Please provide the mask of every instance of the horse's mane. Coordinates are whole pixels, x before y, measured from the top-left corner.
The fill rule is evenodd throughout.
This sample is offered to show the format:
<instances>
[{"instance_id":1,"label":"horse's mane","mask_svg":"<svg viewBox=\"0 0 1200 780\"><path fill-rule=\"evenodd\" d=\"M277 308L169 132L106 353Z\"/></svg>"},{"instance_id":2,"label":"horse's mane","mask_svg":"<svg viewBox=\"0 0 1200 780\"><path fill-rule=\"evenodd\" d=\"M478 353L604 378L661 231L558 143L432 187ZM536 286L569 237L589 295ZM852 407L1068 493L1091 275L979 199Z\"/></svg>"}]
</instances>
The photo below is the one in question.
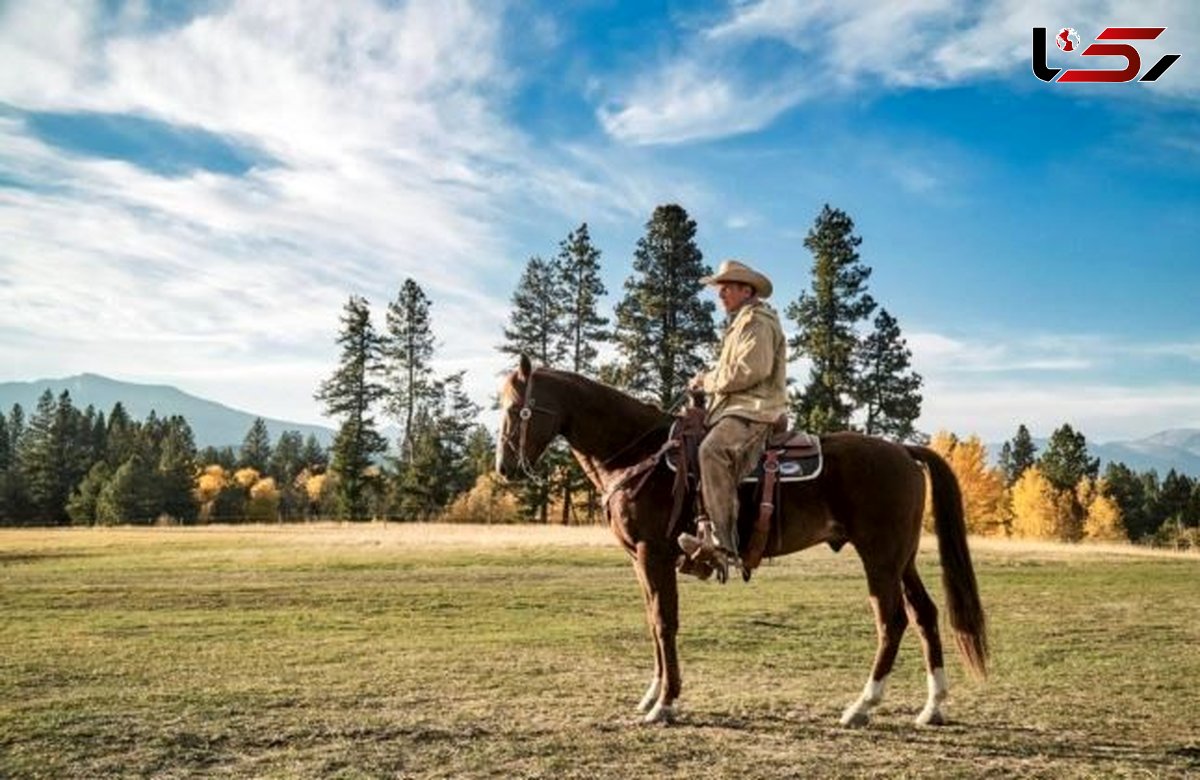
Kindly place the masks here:
<instances>
[{"instance_id":1,"label":"horse's mane","mask_svg":"<svg viewBox=\"0 0 1200 780\"><path fill-rule=\"evenodd\" d=\"M541 368L538 373L546 373L554 375L557 379L600 394L609 405L629 407L629 414L638 413L649 417L653 416L665 423L671 416L657 405L643 401L619 389L599 381L577 373L563 370Z\"/></svg>"},{"instance_id":2,"label":"horse's mane","mask_svg":"<svg viewBox=\"0 0 1200 780\"><path fill-rule=\"evenodd\" d=\"M654 417L665 425L672 417L657 405L645 402L617 388L575 372L559 369L540 367L535 370L535 377L551 377L556 381L572 386L593 394L599 394L606 405L625 410L625 414ZM501 389L501 398L508 403L513 403L519 400L521 395L514 386L515 372L505 380Z\"/></svg>"}]
</instances>

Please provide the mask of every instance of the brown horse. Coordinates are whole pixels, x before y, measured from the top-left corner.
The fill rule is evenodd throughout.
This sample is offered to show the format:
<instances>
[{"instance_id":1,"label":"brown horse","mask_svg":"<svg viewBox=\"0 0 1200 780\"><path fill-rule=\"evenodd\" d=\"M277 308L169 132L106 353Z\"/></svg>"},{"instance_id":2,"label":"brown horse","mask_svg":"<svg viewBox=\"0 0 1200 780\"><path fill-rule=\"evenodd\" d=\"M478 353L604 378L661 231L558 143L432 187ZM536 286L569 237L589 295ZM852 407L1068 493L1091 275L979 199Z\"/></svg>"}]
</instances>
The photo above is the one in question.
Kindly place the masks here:
<instances>
[{"instance_id":1,"label":"brown horse","mask_svg":"<svg viewBox=\"0 0 1200 780\"><path fill-rule=\"evenodd\" d=\"M920 632L928 676L928 700L916 721L920 724L943 724L941 705L947 694L937 609L920 580L915 563L921 531L927 469L932 486L935 526L951 626L965 664L982 678L987 658L985 620L967 545L960 489L951 469L936 453L924 447L901 445L852 432L823 436L824 468L815 480L783 484L777 540L767 554L784 555L821 543L852 543L863 563L878 633L878 646L871 673L862 693L842 714L841 724L860 727L868 722L870 709L879 703L910 615ZM675 639L678 627L677 563L681 555L670 521L673 476L662 464L653 468L637 491L621 478L665 444L673 417L612 388L573 373L535 368L523 357L517 370L507 377L502 390L503 418L497 446L497 471L505 477L524 477L554 438L562 434L603 499L613 532L632 559L644 595L647 618L655 646L655 675L639 706L646 722L672 722L682 683ZM741 502L740 538L748 540L756 506L747 493Z\"/></svg>"}]
</instances>

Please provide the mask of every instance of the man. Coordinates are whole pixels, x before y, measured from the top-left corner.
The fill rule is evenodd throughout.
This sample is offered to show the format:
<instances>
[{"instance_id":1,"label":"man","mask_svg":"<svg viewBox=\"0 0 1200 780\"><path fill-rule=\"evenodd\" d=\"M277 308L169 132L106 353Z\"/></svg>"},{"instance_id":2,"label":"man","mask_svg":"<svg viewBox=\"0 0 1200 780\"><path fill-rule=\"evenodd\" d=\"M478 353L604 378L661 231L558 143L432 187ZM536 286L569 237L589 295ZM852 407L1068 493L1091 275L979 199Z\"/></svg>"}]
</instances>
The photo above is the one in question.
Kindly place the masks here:
<instances>
[{"instance_id":1,"label":"man","mask_svg":"<svg viewBox=\"0 0 1200 780\"><path fill-rule=\"evenodd\" d=\"M708 520L701 518L696 535L682 533L677 541L689 558L710 560L721 566L739 567L737 528L739 482L755 468L774 424L786 411L786 342L777 312L762 300L772 295L773 285L766 276L735 260L723 261L715 275L701 280L706 285L715 286L722 306L728 317L717 364L712 370L698 374L688 386L692 389L703 389L707 396L706 423L709 429L699 448L702 496Z\"/></svg>"}]
</instances>

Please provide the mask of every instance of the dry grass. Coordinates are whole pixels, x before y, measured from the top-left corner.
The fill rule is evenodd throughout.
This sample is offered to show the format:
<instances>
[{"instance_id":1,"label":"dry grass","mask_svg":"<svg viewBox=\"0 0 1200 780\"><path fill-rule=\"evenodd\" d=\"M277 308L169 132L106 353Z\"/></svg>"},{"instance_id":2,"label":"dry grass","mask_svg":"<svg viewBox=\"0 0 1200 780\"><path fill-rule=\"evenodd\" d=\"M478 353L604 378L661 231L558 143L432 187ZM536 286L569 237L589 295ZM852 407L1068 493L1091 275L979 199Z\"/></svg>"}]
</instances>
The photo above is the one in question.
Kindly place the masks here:
<instances>
[{"instance_id":1,"label":"dry grass","mask_svg":"<svg viewBox=\"0 0 1200 780\"><path fill-rule=\"evenodd\" d=\"M924 698L924 676L915 637L907 636L887 699L869 729L849 732L836 726L837 714L859 691L875 645L861 570L851 549L837 555L823 548L766 565L750 585L685 582L682 589L683 719L674 729L640 727L631 711L652 668L638 591L625 559L605 529L405 525L168 529L20 530L0 532L0 777L740 777L1177 777L1200 773L1200 601L1196 598L1200 561L1194 556L1116 548L1067 547L979 540L972 544L996 652L989 682L971 683L952 662L949 727L921 730L911 723ZM920 564L939 603L935 554L927 547Z\"/></svg>"}]
</instances>

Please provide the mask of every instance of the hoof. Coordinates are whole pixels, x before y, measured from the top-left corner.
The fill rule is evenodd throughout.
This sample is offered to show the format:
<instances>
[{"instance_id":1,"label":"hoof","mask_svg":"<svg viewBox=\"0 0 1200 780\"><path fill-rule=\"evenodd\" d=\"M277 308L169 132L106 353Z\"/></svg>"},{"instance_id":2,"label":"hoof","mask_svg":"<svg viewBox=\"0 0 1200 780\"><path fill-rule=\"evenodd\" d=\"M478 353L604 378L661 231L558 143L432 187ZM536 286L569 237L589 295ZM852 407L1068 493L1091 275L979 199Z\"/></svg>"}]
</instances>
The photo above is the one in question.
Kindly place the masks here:
<instances>
[{"instance_id":1,"label":"hoof","mask_svg":"<svg viewBox=\"0 0 1200 780\"><path fill-rule=\"evenodd\" d=\"M676 717L674 707L670 705L655 704L651 710L645 715L642 722L646 724L658 724L669 725L675 723Z\"/></svg>"},{"instance_id":2,"label":"hoof","mask_svg":"<svg viewBox=\"0 0 1200 780\"><path fill-rule=\"evenodd\" d=\"M656 679L648 688L643 697L637 706L637 712L642 715L649 713L657 701L659 696L661 687L659 682Z\"/></svg>"},{"instance_id":3,"label":"hoof","mask_svg":"<svg viewBox=\"0 0 1200 780\"><path fill-rule=\"evenodd\" d=\"M840 719L840 723L843 727L852 728L862 728L867 726L870 721L870 717L868 713L859 710L855 708L851 708L844 713Z\"/></svg>"},{"instance_id":4,"label":"hoof","mask_svg":"<svg viewBox=\"0 0 1200 780\"><path fill-rule=\"evenodd\" d=\"M925 709L917 717L915 721L917 725L926 726L942 726L946 724L945 716L938 710L933 710Z\"/></svg>"}]
</instances>

